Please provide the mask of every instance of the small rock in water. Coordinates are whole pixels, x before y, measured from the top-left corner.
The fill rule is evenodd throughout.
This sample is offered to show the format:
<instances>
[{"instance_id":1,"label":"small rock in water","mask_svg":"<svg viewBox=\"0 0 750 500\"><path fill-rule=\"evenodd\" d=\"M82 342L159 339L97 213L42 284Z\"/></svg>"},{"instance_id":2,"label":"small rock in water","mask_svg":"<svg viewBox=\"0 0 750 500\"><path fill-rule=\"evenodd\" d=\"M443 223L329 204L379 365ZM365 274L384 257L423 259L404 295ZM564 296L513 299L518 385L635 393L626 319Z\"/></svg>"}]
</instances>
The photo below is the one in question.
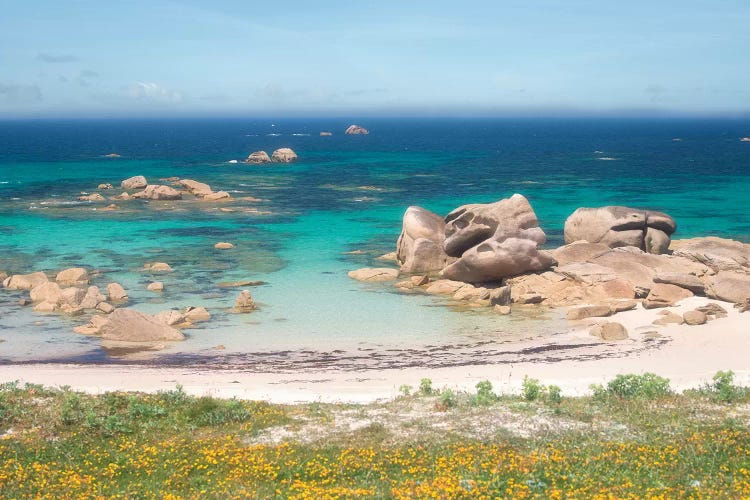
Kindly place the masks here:
<instances>
[{"instance_id":1,"label":"small rock in water","mask_svg":"<svg viewBox=\"0 0 750 500\"><path fill-rule=\"evenodd\" d=\"M162 272L172 272L173 268L169 264L162 262L156 262L154 263L148 263L144 265L144 271L153 272L153 273Z\"/></svg>"},{"instance_id":2,"label":"small rock in water","mask_svg":"<svg viewBox=\"0 0 750 500\"><path fill-rule=\"evenodd\" d=\"M193 322L204 321L209 320L211 316L209 312L203 307L190 306L185 309L184 314L185 318Z\"/></svg>"},{"instance_id":3,"label":"small rock in water","mask_svg":"<svg viewBox=\"0 0 750 500\"><path fill-rule=\"evenodd\" d=\"M104 184L99 184L97 188L99 190L109 190L113 189L113 185L109 183L102 183Z\"/></svg>"},{"instance_id":4,"label":"small rock in water","mask_svg":"<svg viewBox=\"0 0 750 500\"><path fill-rule=\"evenodd\" d=\"M135 176L124 180L121 183L121 188L128 190L141 189L145 188L148 184L146 178L143 176Z\"/></svg>"},{"instance_id":5,"label":"small rock in water","mask_svg":"<svg viewBox=\"0 0 750 500\"><path fill-rule=\"evenodd\" d=\"M234 248L234 244L227 242L219 242L214 245L214 248L219 249L229 249Z\"/></svg>"},{"instance_id":6,"label":"small rock in water","mask_svg":"<svg viewBox=\"0 0 750 500\"><path fill-rule=\"evenodd\" d=\"M101 303L97 304L96 309L106 314L110 314L111 313L115 310L114 306L106 302L99 302Z\"/></svg>"},{"instance_id":7,"label":"small rock in water","mask_svg":"<svg viewBox=\"0 0 750 500\"><path fill-rule=\"evenodd\" d=\"M244 313L248 313L256 309L257 307L255 303L249 290L243 290L238 296L235 301L234 307L236 312Z\"/></svg>"},{"instance_id":8,"label":"small rock in water","mask_svg":"<svg viewBox=\"0 0 750 500\"><path fill-rule=\"evenodd\" d=\"M111 283L107 285L107 290L108 300L113 301L123 301L128 299L127 293L122 286L118 283Z\"/></svg>"},{"instance_id":9,"label":"small rock in water","mask_svg":"<svg viewBox=\"0 0 750 500\"><path fill-rule=\"evenodd\" d=\"M83 268L70 268L59 272L56 276L55 280L58 284L66 286L74 286L87 285L89 281L89 278L87 270Z\"/></svg>"},{"instance_id":10,"label":"small rock in water","mask_svg":"<svg viewBox=\"0 0 750 500\"><path fill-rule=\"evenodd\" d=\"M351 271L347 274L350 278L361 281L377 282L384 281L390 281L395 280L398 276L399 272L397 269L389 268L363 268L357 270Z\"/></svg>"},{"instance_id":11,"label":"small rock in water","mask_svg":"<svg viewBox=\"0 0 750 500\"><path fill-rule=\"evenodd\" d=\"M493 310L499 314L504 315L508 315L512 312L510 306L504 305L495 305L493 309Z\"/></svg>"},{"instance_id":12,"label":"small rock in water","mask_svg":"<svg viewBox=\"0 0 750 500\"><path fill-rule=\"evenodd\" d=\"M153 291L160 292L164 290L164 286L163 282L153 282L147 285L147 290L149 291Z\"/></svg>"}]
</instances>

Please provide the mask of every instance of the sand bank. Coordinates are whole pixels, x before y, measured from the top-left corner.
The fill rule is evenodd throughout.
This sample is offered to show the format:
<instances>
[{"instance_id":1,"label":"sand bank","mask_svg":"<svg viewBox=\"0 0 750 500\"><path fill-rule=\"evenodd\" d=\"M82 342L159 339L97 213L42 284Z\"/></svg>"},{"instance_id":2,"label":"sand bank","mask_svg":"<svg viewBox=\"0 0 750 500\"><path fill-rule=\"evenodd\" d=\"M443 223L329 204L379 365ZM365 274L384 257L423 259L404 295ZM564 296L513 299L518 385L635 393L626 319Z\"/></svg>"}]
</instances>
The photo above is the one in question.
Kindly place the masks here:
<instances>
[{"instance_id":1,"label":"sand bank","mask_svg":"<svg viewBox=\"0 0 750 500\"><path fill-rule=\"evenodd\" d=\"M750 386L750 313L740 313L728 303L721 303L729 315L698 326L679 325L657 326L651 325L663 309L646 310L641 308L620 313L610 318L593 318L573 323L556 341L590 343L593 339L588 332L591 325L600 321L618 321L630 331L630 339L610 344L607 355L594 355L556 361L514 362L483 364L479 358L476 364L431 368L339 370L303 370L293 373L258 373L240 369L214 370L203 368L162 368L138 365L0 365L0 382L17 381L56 386L69 386L73 389L93 393L118 390L151 392L174 389L179 383L187 393L227 398L234 397L283 403L312 402L345 402L364 403L396 397L402 384L417 387L422 378L432 378L433 386L472 391L479 380L490 380L498 392L519 392L524 376L540 379L542 383L559 385L565 395L585 395L592 383L605 383L617 374L652 372L670 379L674 388L680 390L705 384L719 370L735 370L738 383ZM680 313L714 301L693 296L668 309ZM645 349L632 349L639 344L650 346Z\"/></svg>"}]
</instances>

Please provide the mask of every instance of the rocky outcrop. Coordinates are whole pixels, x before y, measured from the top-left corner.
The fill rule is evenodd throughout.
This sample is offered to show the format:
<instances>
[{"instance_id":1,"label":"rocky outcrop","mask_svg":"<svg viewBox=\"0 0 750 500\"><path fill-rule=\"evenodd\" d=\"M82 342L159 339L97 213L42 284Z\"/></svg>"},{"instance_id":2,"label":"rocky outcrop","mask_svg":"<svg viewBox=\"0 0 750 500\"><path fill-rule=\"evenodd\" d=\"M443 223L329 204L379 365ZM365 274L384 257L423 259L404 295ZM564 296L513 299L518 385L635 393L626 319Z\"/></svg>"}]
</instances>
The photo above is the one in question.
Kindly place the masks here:
<instances>
[{"instance_id":1,"label":"rocky outcrop","mask_svg":"<svg viewBox=\"0 0 750 500\"><path fill-rule=\"evenodd\" d=\"M447 255L457 257L456 261L445 268L442 272L443 276L449 279L468 282L489 282L531 271L540 271L548 268L555 263L554 258L547 252L539 250L538 246L546 241L546 236L538 224L538 220L527 199L519 194L515 194L510 198L488 205L465 205L451 212L446 218L444 249Z\"/></svg>"},{"instance_id":2,"label":"rocky outcrop","mask_svg":"<svg viewBox=\"0 0 750 500\"><path fill-rule=\"evenodd\" d=\"M97 193L93 193L91 194L78 196L76 200L80 201L99 202L106 201L106 198L101 195L102 194Z\"/></svg>"},{"instance_id":3,"label":"rocky outcrop","mask_svg":"<svg viewBox=\"0 0 750 500\"><path fill-rule=\"evenodd\" d=\"M693 293L686 289L675 285L670 284L656 283L650 290L648 295L643 303L644 307L648 309L673 306L674 305L681 300L693 296Z\"/></svg>"},{"instance_id":4,"label":"rocky outcrop","mask_svg":"<svg viewBox=\"0 0 750 500\"><path fill-rule=\"evenodd\" d=\"M669 216L661 212L643 210L620 206L609 206L598 208L579 208L566 220L564 230L565 243L569 243L584 240L590 243L600 243L612 248L619 247L632 246L653 254L661 254L666 252L670 244L670 238L676 229L676 222Z\"/></svg>"},{"instance_id":5,"label":"rocky outcrop","mask_svg":"<svg viewBox=\"0 0 750 500\"><path fill-rule=\"evenodd\" d=\"M12 275L3 281L3 286L8 289L13 290L30 290L49 281L48 277L42 272L36 272L24 275Z\"/></svg>"},{"instance_id":6,"label":"rocky outcrop","mask_svg":"<svg viewBox=\"0 0 750 500\"><path fill-rule=\"evenodd\" d=\"M272 161L268 154L264 151L257 151L250 154L244 161L244 163L253 164L259 164L268 163Z\"/></svg>"},{"instance_id":7,"label":"rocky outcrop","mask_svg":"<svg viewBox=\"0 0 750 500\"><path fill-rule=\"evenodd\" d=\"M742 303L750 298L750 274L728 271L721 271L709 279L706 292L708 297L730 302L738 303Z\"/></svg>"},{"instance_id":8,"label":"rocky outcrop","mask_svg":"<svg viewBox=\"0 0 750 500\"><path fill-rule=\"evenodd\" d=\"M357 270L351 271L347 274L351 278L360 281L374 282L391 281L396 280L400 272L396 269L388 268L363 268Z\"/></svg>"},{"instance_id":9,"label":"rocky outcrop","mask_svg":"<svg viewBox=\"0 0 750 500\"><path fill-rule=\"evenodd\" d=\"M188 190L189 193L197 197L201 198L214 192L208 184L207 184L190 179L182 179L177 181L179 185Z\"/></svg>"},{"instance_id":10,"label":"rocky outcrop","mask_svg":"<svg viewBox=\"0 0 750 500\"><path fill-rule=\"evenodd\" d=\"M213 201L230 200L231 196L228 192L224 191L219 191L217 192L213 192L201 198L205 201Z\"/></svg>"},{"instance_id":11,"label":"rocky outcrop","mask_svg":"<svg viewBox=\"0 0 750 500\"><path fill-rule=\"evenodd\" d=\"M445 223L440 216L420 207L412 206L407 209L403 217L402 231L397 242L396 260L401 267L401 271L409 273L431 272L443 270L449 258L443 249L445 237Z\"/></svg>"},{"instance_id":12,"label":"rocky outcrop","mask_svg":"<svg viewBox=\"0 0 750 500\"><path fill-rule=\"evenodd\" d=\"M138 199L161 200L178 200L182 199L182 193L169 186L163 185L148 185L144 190L136 193L130 197Z\"/></svg>"},{"instance_id":13,"label":"rocky outcrop","mask_svg":"<svg viewBox=\"0 0 750 500\"><path fill-rule=\"evenodd\" d=\"M110 190L114 188L112 184L108 183L101 183L103 184L99 184L97 187L98 190Z\"/></svg>"},{"instance_id":14,"label":"rocky outcrop","mask_svg":"<svg viewBox=\"0 0 750 500\"><path fill-rule=\"evenodd\" d=\"M153 316L130 309L117 309L109 315L108 320L98 329L102 339L119 341L132 342L175 341L184 339L184 335L178 330L156 320Z\"/></svg>"},{"instance_id":15,"label":"rocky outcrop","mask_svg":"<svg viewBox=\"0 0 750 500\"><path fill-rule=\"evenodd\" d=\"M80 307L84 309L95 309L99 303L106 301L107 299L104 295L100 293L99 287L95 286L90 286L86 291L84 296L80 303Z\"/></svg>"},{"instance_id":16,"label":"rocky outcrop","mask_svg":"<svg viewBox=\"0 0 750 500\"><path fill-rule=\"evenodd\" d=\"M715 272L724 271L750 270L750 245L733 240L715 237L703 237L675 241L672 246L673 254L703 264Z\"/></svg>"},{"instance_id":17,"label":"rocky outcrop","mask_svg":"<svg viewBox=\"0 0 750 500\"><path fill-rule=\"evenodd\" d=\"M369 130L361 126L352 124L345 130L345 134L350 135L365 135L369 134Z\"/></svg>"},{"instance_id":18,"label":"rocky outcrop","mask_svg":"<svg viewBox=\"0 0 750 500\"><path fill-rule=\"evenodd\" d=\"M135 176L129 178L122 181L120 185L123 189L127 190L144 189L148 184L146 178L143 176Z\"/></svg>"},{"instance_id":19,"label":"rocky outcrop","mask_svg":"<svg viewBox=\"0 0 750 500\"><path fill-rule=\"evenodd\" d=\"M281 148L273 151L271 158L271 162L278 163L288 163L296 161L298 158L297 154L290 148Z\"/></svg>"}]
</instances>

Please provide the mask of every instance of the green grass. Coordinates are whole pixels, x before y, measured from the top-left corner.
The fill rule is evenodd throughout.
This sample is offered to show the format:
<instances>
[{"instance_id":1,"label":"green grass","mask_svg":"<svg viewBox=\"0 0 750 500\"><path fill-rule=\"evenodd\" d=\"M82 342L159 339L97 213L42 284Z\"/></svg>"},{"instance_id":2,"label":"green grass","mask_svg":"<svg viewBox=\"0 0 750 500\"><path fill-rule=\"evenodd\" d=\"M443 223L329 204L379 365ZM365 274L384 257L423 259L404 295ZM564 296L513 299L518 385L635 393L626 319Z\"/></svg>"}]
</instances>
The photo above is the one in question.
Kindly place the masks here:
<instances>
[{"instance_id":1,"label":"green grass","mask_svg":"<svg viewBox=\"0 0 750 500\"><path fill-rule=\"evenodd\" d=\"M0 496L7 498L57 497L62 498L120 497L125 498L445 498L499 497L528 498L603 497L734 498L750 496L750 394L735 384L731 372L721 372L704 388L679 394L670 389L668 381L649 374L617 377L590 397L564 397L559 388L528 380L521 396L497 395L489 381L480 382L472 394L434 388L426 378L417 394L403 396L386 403L367 405L331 405L319 403L295 406L189 396L180 389L154 394L112 392L96 396L33 385L0 385Z\"/></svg>"}]
</instances>

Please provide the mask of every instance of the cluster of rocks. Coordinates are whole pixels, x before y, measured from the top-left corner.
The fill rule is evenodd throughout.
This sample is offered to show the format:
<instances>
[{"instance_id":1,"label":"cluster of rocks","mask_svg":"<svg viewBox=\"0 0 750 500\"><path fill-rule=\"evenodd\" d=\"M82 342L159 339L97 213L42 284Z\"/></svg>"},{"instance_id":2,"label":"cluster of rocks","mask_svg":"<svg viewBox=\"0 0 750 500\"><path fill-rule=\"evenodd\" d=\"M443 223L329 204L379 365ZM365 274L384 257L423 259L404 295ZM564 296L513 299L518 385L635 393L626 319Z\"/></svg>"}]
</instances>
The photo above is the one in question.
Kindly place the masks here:
<instances>
[{"instance_id":1,"label":"cluster of rocks","mask_svg":"<svg viewBox=\"0 0 750 500\"><path fill-rule=\"evenodd\" d=\"M281 148L274 151L270 157L265 151L256 151L250 154L243 162L250 164L279 163L290 163L296 161L298 158L297 154L290 148Z\"/></svg>"},{"instance_id":2,"label":"cluster of rocks","mask_svg":"<svg viewBox=\"0 0 750 500\"><path fill-rule=\"evenodd\" d=\"M669 307L694 294L737 304L741 311L750 308L750 246L736 241L712 237L670 241L677 226L671 217L661 212L622 207L583 208L576 211L566 220L564 234L566 245L552 250L539 249L547 240L527 199L517 194L495 203L467 205L455 209L444 218L420 207L408 207L403 218L403 226L393 258L400 268L368 268L350 272L350 277L364 281L395 281L398 289L444 295L472 306L492 306L504 314L510 304L541 304L554 307L593 304L592 308L571 310L571 320L582 314L605 316L635 307L640 303L647 309ZM691 314L685 322L692 325L698 314ZM403 274L409 279L398 281Z\"/></svg>"},{"instance_id":3,"label":"cluster of rocks","mask_svg":"<svg viewBox=\"0 0 750 500\"><path fill-rule=\"evenodd\" d=\"M230 194L225 191L213 191L209 185L192 179L181 179L174 177L161 180L173 183L171 187L165 184L149 184L145 176L137 175L124 180L119 185L124 191L120 194L109 198L110 200L121 201L139 199L163 201L182 200L184 195L191 195L197 199L204 201L228 201L232 199ZM97 192L87 194L83 194L77 197L78 201L101 202L108 201L105 197ZM113 190L112 184L107 183L98 185L98 190ZM118 205L109 205L108 209L116 209Z\"/></svg>"},{"instance_id":4,"label":"cluster of rocks","mask_svg":"<svg viewBox=\"0 0 750 500\"><path fill-rule=\"evenodd\" d=\"M182 340L186 337L179 331L198 322L210 320L211 314L203 307L188 307L183 310L166 310L153 315L122 307L129 301L128 293L119 283L113 282L106 286L106 294L97 286L89 286L90 276L86 269L78 267L61 270L52 281L44 272L8 275L0 271L0 280L5 289L29 291L29 298L19 300L20 305L33 305L33 310L42 313L54 313L78 316L89 314L88 323L74 328L75 333L100 336L104 340L123 342L148 342ZM231 311L237 313L250 313L258 308L249 290L242 290L236 298ZM157 262L145 265L143 271L156 273L172 271L170 264ZM152 282L147 285L148 291L164 291L163 282Z\"/></svg>"}]
</instances>

